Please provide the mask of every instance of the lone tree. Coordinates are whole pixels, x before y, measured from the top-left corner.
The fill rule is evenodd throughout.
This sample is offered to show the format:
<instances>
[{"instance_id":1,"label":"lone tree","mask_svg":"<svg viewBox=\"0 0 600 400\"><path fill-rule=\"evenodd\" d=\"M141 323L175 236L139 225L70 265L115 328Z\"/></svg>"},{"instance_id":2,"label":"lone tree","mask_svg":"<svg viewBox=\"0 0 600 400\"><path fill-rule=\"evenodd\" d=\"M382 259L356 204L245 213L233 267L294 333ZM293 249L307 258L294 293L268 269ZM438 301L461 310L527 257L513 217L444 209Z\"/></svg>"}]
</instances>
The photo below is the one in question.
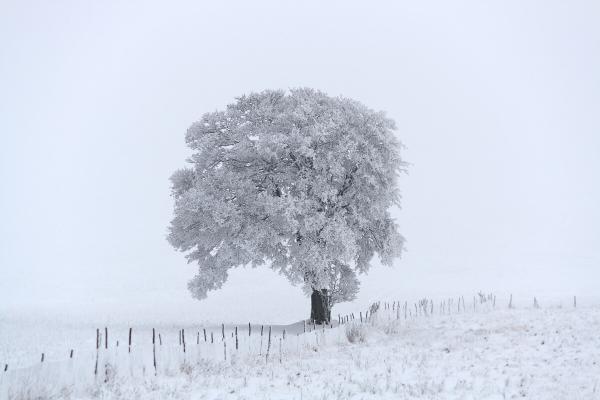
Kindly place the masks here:
<instances>
[{"instance_id":1,"label":"lone tree","mask_svg":"<svg viewBox=\"0 0 600 400\"><path fill-rule=\"evenodd\" d=\"M205 114L187 130L186 143L193 151L189 167L176 171L171 177L174 200L174 217L169 228L168 240L177 249L186 253L187 261L199 263L198 275L187 285L195 298L204 299L210 290L219 289L227 279L229 268L249 264L254 267L265 263L288 278L294 284L303 284L306 293L311 295L311 319L320 324L331 321L331 308L334 303L355 299L359 284L356 273L366 273L376 252L384 265L389 265L401 253L404 241L388 211L393 204L399 204L398 176L405 166L400 157L400 143L394 135L395 123L381 112L376 112L353 100L329 96L313 89L296 89L288 92L269 90L240 97L225 110Z\"/></svg>"}]
</instances>

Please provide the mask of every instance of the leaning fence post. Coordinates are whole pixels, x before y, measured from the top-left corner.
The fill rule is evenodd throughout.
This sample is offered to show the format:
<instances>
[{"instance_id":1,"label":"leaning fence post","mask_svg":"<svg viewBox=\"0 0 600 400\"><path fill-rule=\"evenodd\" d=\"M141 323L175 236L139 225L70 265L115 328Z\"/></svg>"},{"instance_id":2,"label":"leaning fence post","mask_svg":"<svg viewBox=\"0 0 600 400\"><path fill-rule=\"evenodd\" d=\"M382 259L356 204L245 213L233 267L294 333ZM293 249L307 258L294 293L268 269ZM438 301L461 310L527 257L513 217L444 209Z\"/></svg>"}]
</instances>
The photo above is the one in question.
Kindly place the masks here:
<instances>
[{"instance_id":1,"label":"leaning fence post","mask_svg":"<svg viewBox=\"0 0 600 400\"><path fill-rule=\"evenodd\" d=\"M72 349L71 348L69 358L72 359L73 358L74 350Z\"/></svg>"},{"instance_id":2,"label":"leaning fence post","mask_svg":"<svg viewBox=\"0 0 600 400\"><path fill-rule=\"evenodd\" d=\"M5 373L8 369L8 364L5 364L4 371Z\"/></svg>"}]
</instances>

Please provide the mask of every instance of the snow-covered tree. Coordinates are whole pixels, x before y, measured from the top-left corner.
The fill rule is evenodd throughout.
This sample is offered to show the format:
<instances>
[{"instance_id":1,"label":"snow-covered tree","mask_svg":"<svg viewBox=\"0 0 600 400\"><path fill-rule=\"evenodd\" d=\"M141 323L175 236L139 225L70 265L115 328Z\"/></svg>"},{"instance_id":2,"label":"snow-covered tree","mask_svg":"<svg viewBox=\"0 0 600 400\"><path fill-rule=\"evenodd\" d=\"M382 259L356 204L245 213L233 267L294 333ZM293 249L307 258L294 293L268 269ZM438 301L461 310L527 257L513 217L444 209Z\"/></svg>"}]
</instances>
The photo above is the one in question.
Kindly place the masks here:
<instances>
[{"instance_id":1,"label":"snow-covered tree","mask_svg":"<svg viewBox=\"0 0 600 400\"><path fill-rule=\"evenodd\" d=\"M199 263L199 272L188 286L195 298L205 298L208 291L219 289L227 279L229 268L250 264L254 266L265 264L287 277L293 284L302 284L312 300L311 317L317 323L329 322L332 304L354 299L359 285L357 274L368 272L373 255L377 254L384 265L390 265L401 253L404 241L389 213L390 206L399 203L398 176L404 167L400 154L400 143L394 135L395 123L381 112L376 112L351 99L329 96L313 89L295 89L288 92L269 90L240 97L225 110L205 114L187 130L186 143L194 152L188 160L190 166L175 172L171 178L175 206L168 239L175 248L186 253L187 261Z\"/></svg>"}]
</instances>

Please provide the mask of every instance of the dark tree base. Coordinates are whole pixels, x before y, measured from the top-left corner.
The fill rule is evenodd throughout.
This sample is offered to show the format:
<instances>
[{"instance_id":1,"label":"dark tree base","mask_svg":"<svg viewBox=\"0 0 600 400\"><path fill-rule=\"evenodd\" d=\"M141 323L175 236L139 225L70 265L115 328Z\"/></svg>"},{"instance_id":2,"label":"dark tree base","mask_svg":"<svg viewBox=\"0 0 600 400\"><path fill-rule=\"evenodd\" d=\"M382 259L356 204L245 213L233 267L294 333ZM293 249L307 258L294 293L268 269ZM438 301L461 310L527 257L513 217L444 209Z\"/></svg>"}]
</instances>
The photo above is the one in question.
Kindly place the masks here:
<instances>
[{"instance_id":1,"label":"dark tree base","mask_svg":"<svg viewBox=\"0 0 600 400\"><path fill-rule=\"evenodd\" d=\"M311 320L316 324L328 324L331 320L331 313L329 297L327 293L327 289L322 289L320 290L313 290L311 297Z\"/></svg>"}]
</instances>

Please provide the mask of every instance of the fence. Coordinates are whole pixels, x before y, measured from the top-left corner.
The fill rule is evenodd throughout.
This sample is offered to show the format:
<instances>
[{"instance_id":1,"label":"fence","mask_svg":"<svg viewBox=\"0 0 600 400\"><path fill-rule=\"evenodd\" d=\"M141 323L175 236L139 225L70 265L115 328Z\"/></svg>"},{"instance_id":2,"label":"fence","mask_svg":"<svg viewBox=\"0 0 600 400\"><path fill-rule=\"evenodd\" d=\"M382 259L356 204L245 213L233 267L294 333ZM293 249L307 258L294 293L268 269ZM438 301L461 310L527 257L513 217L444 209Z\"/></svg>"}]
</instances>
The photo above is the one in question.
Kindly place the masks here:
<instances>
[{"instance_id":1,"label":"fence","mask_svg":"<svg viewBox=\"0 0 600 400\"><path fill-rule=\"evenodd\" d=\"M178 329L177 339L171 333L167 336L154 328L150 333L136 334L136 329L129 328L124 341L119 341L122 335L112 337L110 328L106 327L96 329L95 348L66 350L64 361L49 361L42 352L39 364L24 368L13 368L5 363L0 372L0 398L54 397L67 390L76 392L112 382L118 379L150 379L160 376L173 376L184 372L193 366L225 366L242 362L249 363L280 363L291 357L300 357L307 351L316 351L323 347L348 343L345 324L375 324L389 321L400 323L421 317L492 310L496 308L496 295L479 293L472 299L472 306L467 304L463 296L435 301L425 298L410 304L406 301L381 302L375 303L367 310L338 316L336 320L327 325L316 325L307 321L285 328L249 324L242 326L199 327L195 329ZM534 296L533 307L539 308L539 301ZM507 308L514 308L512 294ZM577 299L573 297L573 307L577 307Z\"/></svg>"}]
</instances>

